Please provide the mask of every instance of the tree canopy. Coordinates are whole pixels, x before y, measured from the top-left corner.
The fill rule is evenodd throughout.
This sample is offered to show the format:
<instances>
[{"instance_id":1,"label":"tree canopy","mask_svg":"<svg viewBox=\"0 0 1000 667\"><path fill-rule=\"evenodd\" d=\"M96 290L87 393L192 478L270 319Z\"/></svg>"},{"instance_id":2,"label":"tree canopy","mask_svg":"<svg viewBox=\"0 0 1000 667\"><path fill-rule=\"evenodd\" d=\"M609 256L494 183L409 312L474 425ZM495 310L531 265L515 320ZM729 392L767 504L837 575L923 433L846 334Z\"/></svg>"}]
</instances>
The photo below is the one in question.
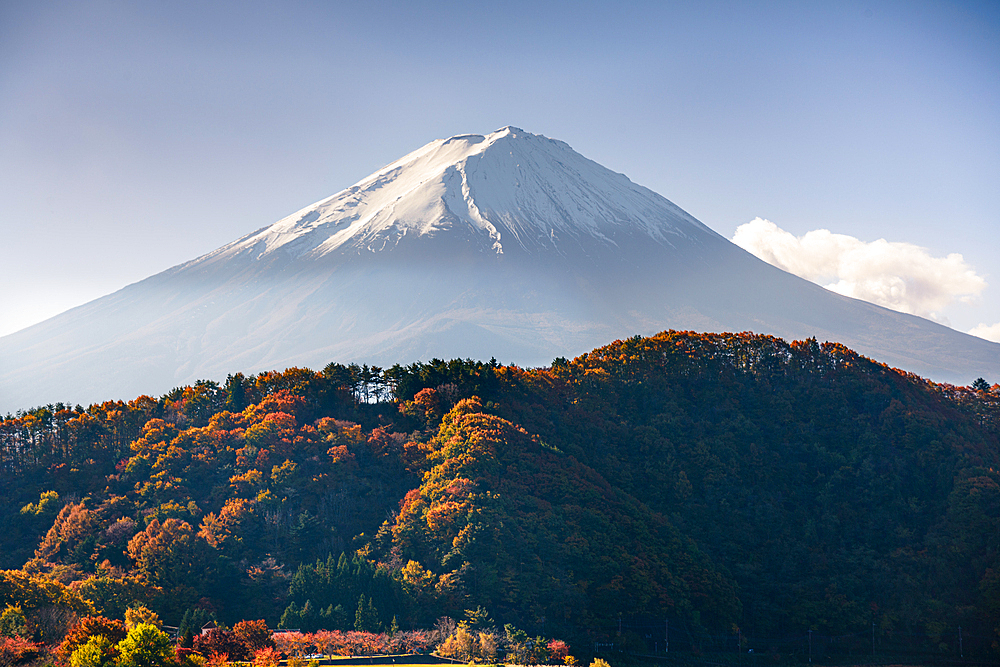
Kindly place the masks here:
<instances>
[{"instance_id":1,"label":"tree canopy","mask_svg":"<svg viewBox=\"0 0 1000 667\"><path fill-rule=\"evenodd\" d=\"M206 608L226 624L254 618L309 632L428 626L438 618L480 609L496 622L589 642L615 636L619 618L671 620L695 644L698 633L740 631L760 638L815 630L831 634L909 632L937 650L954 650L943 630L960 624L967 636L1000 642L1000 387L982 380L967 388L936 384L866 359L839 345L744 334L669 333L623 340L539 370L463 359L378 367L332 364L320 371L298 368L197 383L162 395L81 407L53 403L0 420L0 567L0 608L19 608L29 626L49 607L124 620L125 610L144 604L170 625L205 618ZM77 661L104 661L109 648L94 644ZM133 657L136 667L157 659L155 647ZM146 628L132 643L151 646L158 635Z\"/></svg>"}]
</instances>

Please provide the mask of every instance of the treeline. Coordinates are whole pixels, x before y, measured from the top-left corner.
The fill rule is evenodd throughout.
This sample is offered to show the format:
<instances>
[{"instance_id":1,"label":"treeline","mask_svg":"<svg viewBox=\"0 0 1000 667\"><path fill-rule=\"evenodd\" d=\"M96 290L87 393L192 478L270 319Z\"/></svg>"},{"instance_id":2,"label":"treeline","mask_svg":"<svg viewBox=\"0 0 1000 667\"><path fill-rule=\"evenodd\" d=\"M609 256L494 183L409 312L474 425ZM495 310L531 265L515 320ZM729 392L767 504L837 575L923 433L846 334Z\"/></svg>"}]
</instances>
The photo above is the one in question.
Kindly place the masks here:
<instances>
[{"instance_id":1,"label":"treeline","mask_svg":"<svg viewBox=\"0 0 1000 667\"><path fill-rule=\"evenodd\" d=\"M426 363L419 362L404 366L398 364L386 369L375 366L331 363L320 372L297 368L246 376L241 373L229 375L224 383L201 379L192 386L176 388L158 398L142 396L130 401L110 401L85 407L55 403L9 414L0 421L0 472L16 473L60 463L75 464L97 457L112 458L127 455L130 443L139 437L142 428L151 418L163 419L180 426L206 426L213 415L226 411L237 413L282 389L294 393L306 402L306 419L332 414L365 422L377 419L378 405L411 398L423 388L447 385L459 396L491 396L499 391L509 371L493 360L488 363L459 359L448 361L435 359Z\"/></svg>"},{"instance_id":2,"label":"treeline","mask_svg":"<svg viewBox=\"0 0 1000 667\"><path fill-rule=\"evenodd\" d=\"M765 638L812 631L828 636L872 630L881 638L903 632L924 637L928 650L954 654L953 625L981 652L1000 640L1000 387L980 381L969 387L940 385L888 368L838 345L743 334L668 333L624 340L539 370L459 359L380 368L331 364L319 372L297 368L181 387L165 395L82 407L53 404L0 420L0 557L7 572L0 603L20 605L38 628L43 608L118 617L141 602L175 625L211 616L226 624L249 618L310 633L426 629L442 617L461 618L480 608L498 622L579 642L616 641L619 617L669 618L693 638L737 630L766 649ZM481 637L470 630L461 640L465 657L480 657L506 634ZM634 637L625 643L640 651L646 638Z\"/></svg>"}]
</instances>

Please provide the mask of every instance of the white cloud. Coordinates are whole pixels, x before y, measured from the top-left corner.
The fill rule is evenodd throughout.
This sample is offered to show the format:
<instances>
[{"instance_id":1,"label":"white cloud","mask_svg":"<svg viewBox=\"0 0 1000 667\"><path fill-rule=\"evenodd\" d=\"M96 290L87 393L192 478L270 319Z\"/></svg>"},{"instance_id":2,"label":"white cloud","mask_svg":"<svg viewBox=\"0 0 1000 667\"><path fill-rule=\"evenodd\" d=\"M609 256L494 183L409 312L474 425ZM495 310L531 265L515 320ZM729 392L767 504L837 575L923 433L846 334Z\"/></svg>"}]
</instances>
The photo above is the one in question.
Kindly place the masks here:
<instances>
[{"instance_id":1,"label":"white cloud","mask_svg":"<svg viewBox=\"0 0 1000 667\"><path fill-rule=\"evenodd\" d=\"M737 228L732 241L768 263L821 285L840 294L874 303L894 310L942 321L940 311L955 301L970 303L987 287L986 282L957 252L942 258L931 256L926 249L909 243L887 241L883 239L868 243L847 235L835 234L825 229L810 231L800 238L783 230L769 220L756 219ZM995 331L1000 325L996 325L988 330Z\"/></svg>"},{"instance_id":2,"label":"white cloud","mask_svg":"<svg viewBox=\"0 0 1000 667\"><path fill-rule=\"evenodd\" d=\"M967 332L970 334L991 341L1000 343L1000 323L989 325L981 323Z\"/></svg>"}]
</instances>

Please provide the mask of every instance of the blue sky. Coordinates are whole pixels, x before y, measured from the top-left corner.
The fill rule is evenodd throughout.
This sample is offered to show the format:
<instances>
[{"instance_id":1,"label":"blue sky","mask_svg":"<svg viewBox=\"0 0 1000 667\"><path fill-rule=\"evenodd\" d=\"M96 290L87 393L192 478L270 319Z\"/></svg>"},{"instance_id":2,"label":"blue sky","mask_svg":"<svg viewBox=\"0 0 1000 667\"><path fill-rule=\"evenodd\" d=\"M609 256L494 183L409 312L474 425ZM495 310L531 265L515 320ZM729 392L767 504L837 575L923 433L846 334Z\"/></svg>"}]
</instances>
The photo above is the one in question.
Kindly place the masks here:
<instances>
[{"instance_id":1,"label":"blue sky","mask_svg":"<svg viewBox=\"0 0 1000 667\"><path fill-rule=\"evenodd\" d=\"M886 2L772 3L402 2L39 2L0 2L0 179L0 334L8 333L213 249L352 184L374 170L433 139L464 133L485 133L509 124L566 141L581 153L661 193L726 237L759 216L796 237L821 228L866 244L881 240L924 247L930 260L957 253L982 285L976 294L957 294L934 315L961 330L1000 321L1000 3Z\"/></svg>"}]
</instances>

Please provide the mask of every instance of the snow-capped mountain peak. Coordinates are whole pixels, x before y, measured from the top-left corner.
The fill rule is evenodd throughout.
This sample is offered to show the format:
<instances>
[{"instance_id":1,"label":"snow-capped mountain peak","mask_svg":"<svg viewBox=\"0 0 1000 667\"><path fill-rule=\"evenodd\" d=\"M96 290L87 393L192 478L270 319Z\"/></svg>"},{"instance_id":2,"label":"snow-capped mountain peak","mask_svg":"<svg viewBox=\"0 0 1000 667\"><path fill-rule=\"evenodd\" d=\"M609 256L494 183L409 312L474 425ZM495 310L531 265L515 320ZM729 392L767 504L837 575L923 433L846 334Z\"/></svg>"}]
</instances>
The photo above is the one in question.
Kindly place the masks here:
<instances>
[{"instance_id":1,"label":"snow-capped mountain peak","mask_svg":"<svg viewBox=\"0 0 1000 667\"><path fill-rule=\"evenodd\" d=\"M335 252L346 254L390 250L408 239L434 236L449 230L459 230L474 239L481 251L500 255L512 251L534 254L554 250L561 252L560 241L585 239L613 246L616 233L640 234L662 244L671 245L671 237L697 237L714 233L663 197L576 153L565 143L508 126L486 135L467 134L430 142L348 188L216 251L225 256L247 253L261 259L280 250L296 258L316 258Z\"/></svg>"}]
</instances>

